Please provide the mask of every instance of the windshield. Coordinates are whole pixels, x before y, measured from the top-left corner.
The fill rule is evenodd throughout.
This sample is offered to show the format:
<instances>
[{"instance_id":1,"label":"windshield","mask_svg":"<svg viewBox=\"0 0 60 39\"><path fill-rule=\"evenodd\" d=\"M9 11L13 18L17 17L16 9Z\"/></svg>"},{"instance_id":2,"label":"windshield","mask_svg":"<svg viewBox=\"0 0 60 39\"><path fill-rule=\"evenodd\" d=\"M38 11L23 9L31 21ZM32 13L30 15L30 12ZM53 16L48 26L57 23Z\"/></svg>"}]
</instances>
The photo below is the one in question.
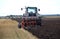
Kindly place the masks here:
<instances>
[{"instance_id":1,"label":"windshield","mask_svg":"<svg viewBox=\"0 0 60 39\"><path fill-rule=\"evenodd\" d=\"M28 13L35 13L35 9L28 8Z\"/></svg>"}]
</instances>

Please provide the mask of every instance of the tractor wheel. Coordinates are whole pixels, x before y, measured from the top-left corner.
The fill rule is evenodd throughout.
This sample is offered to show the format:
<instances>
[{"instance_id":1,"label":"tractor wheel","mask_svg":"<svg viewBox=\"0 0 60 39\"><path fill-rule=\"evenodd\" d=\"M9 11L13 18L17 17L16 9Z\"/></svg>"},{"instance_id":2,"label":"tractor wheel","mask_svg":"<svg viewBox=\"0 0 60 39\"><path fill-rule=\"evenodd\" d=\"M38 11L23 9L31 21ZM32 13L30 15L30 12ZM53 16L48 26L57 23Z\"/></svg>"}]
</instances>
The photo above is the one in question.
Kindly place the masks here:
<instances>
[{"instance_id":1,"label":"tractor wheel","mask_svg":"<svg viewBox=\"0 0 60 39\"><path fill-rule=\"evenodd\" d=\"M21 28L21 26L22 25L18 24L18 28Z\"/></svg>"}]
</instances>

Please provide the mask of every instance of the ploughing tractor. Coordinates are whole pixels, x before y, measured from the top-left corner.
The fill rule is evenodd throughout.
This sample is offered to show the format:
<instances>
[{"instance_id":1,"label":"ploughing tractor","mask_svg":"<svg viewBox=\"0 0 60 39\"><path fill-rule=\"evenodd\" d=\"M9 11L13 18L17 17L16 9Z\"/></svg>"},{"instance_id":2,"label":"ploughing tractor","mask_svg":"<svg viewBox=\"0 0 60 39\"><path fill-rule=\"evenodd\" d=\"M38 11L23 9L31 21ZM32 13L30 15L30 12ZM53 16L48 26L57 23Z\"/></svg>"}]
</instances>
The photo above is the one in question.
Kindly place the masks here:
<instances>
[{"instance_id":1,"label":"ploughing tractor","mask_svg":"<svg viewBox=\"0 0 60 39\"><path fill-rule=\"evenodd\" d=\"M18 24L18 28L30 29L36 27L41 26L41 19L39 13L37 12L41 10L36 7L26 7L25 10L26 8L25 12L22 17L22 21ZM21 10L23 10L22 7Z\"/></svg>"}]
</instances>

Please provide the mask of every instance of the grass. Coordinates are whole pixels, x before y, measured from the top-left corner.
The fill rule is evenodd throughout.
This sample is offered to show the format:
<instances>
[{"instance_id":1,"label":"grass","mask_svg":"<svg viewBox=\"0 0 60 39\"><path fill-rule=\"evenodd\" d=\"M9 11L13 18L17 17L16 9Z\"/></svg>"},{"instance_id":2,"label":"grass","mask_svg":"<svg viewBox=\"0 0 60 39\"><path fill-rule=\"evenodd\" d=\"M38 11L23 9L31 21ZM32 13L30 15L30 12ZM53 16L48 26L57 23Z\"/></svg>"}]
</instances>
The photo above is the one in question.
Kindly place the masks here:
<instances>
[{"instance_id":1,"label":"grass","mask_svg":"<svg viewBox=\"0 0 60 39\"><path fill-rule=\"evenodd\" d=\"M27 31L23 29L18 29L17 25L18 23L16 21L8 19L0 19L0 39L36 39L38 38L32 35L32 34Z\"/></svg>"}]
</instances>

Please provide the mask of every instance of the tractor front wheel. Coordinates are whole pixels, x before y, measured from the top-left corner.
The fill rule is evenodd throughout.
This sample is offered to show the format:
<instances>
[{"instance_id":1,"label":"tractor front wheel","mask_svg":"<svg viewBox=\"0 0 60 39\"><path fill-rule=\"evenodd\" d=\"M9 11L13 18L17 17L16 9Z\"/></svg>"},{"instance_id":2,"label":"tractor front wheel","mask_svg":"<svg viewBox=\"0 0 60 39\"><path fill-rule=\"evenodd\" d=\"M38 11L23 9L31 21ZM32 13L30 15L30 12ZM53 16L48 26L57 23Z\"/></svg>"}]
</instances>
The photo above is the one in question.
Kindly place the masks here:
<instances>
[{"instance_id":1,"label":"tractor front wheel","mask_svg":"<svg viewBox=\"0 0 60 39\"><path fill-rule=\"evenodd\" d=\"M18 24L18 28L21 28L21 24Z\"/></svg>"}]
</instances>

